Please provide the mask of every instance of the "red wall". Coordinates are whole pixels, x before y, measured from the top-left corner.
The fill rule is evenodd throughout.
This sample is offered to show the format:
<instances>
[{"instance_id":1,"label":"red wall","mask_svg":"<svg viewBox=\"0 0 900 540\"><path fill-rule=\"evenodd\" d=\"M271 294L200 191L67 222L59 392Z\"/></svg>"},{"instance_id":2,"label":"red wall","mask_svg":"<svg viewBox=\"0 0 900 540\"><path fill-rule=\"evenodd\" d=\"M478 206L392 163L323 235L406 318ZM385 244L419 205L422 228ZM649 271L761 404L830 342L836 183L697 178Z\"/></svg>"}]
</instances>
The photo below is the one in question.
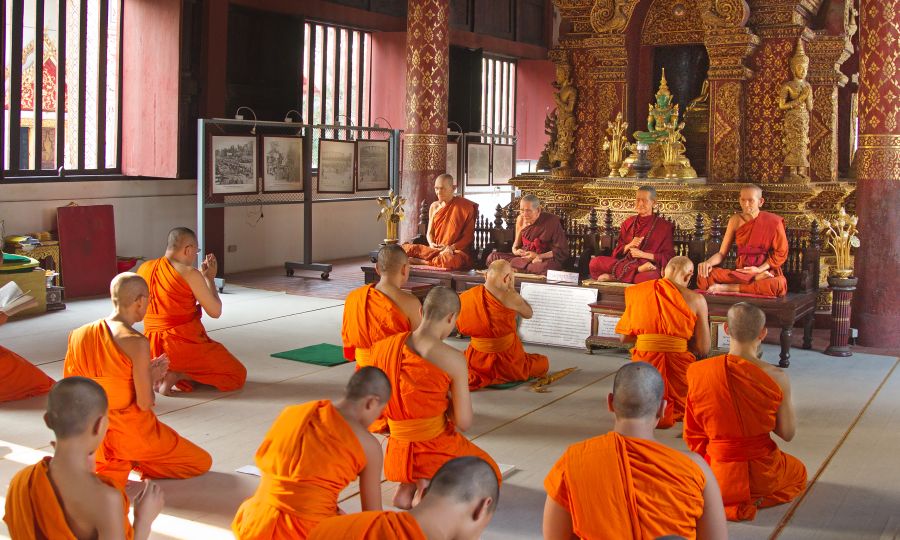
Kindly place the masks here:
<instances>
[{"instance_id":1,"label":"red wall","mask_svg":"<svg viewBox=\"0 0 900 540\"><path fill-rule=\"evenodd\" d=\"M519 136L517 143L516 154L516 159L538 159L548 138L544 133L544 123L547 113L555 108L553 97L554 88L552 86L555 76L554 64L548 60L530 60L520 59L517 64L516 103L516 126Z\"/></svg>"},{"instance_id":2,"label":"red wall","mask_svg":"<svg viewBox=\"0 0 900 540\"><path fill-rule=\"evenodd\" d=\"M370 112L370 121L373 126L379 116L387 120L393 129L405 129L406 83L406 32L374 32L372 38ZM389 127L381 120L377 122L383 127Z\"/></svg>"}]
</instances>

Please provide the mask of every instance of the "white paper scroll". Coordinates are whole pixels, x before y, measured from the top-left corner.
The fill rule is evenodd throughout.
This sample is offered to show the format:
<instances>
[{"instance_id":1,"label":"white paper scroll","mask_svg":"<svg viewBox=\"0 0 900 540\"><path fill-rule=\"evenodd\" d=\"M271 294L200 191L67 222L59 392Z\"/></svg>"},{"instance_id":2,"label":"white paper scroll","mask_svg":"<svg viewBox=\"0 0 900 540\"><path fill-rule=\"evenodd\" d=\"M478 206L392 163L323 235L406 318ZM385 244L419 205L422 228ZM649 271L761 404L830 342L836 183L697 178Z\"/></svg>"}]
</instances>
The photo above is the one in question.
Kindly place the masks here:
<instances>
[{"instance_id":1,"label":"white paper scroll","mask_svg":"<svg viewBox=\"0 0 900 540\"><path fill-rule=\"evenodd\" d=\"M575 348L584 348L586 338L590 336L591 316L589 305L597 300L597 289L535 283L522 283L520 292L525 300L531 305L535 316L522 322L520 332L522 341L532 343Z\"/></svg>"},{"instance_id":2,"label":"white paper scroll","mask_svg":"<svg viewBox=\"0 0 900 540\"><path fill-rule=\"evenodd\" d=\"M620 316L606 315L598 315L598 327L597 334L599 337L612 338L619 338L619 334L616 333L615 329L621 317Z\"/></svg>"}]
</instances>

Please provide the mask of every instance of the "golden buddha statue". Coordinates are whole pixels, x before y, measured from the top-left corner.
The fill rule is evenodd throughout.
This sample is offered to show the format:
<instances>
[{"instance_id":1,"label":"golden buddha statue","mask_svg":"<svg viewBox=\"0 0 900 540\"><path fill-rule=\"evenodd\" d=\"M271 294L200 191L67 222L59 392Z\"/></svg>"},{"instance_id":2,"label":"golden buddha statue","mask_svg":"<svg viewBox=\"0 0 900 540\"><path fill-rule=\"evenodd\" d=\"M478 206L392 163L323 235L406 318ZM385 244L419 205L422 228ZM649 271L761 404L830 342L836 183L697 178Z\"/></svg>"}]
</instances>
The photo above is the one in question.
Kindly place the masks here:
<instances>
[{"instance_id":1,"label":"golden buddha statue","mask_svg":"<svg viewBox=\"0 0 900 540\"><path fill-rule=\"evenodd\" d=\"M556 81L557 91L554 95L554 100L556 104L556 128L557 132L556 143L549 156L551 162L559 162L559 173L568 174L570 162L574 152L574 137L576 125L574 110L577 99L577 90L571 81L571 67L567 64L558 64L556 72L557 79Z\"/></svg>"},{"instance_id":2,"label":"golden buddha statue","mask_svg":"<svg viewBox=\"0 0 900 540\"><path fill-rule=\"evenodd\" d=\"M809 167L809 134L810 112L813 106L812 88L806 80L809 60L805 53L802 38L799 38L794 56L790 59L790 67L793 79L785 83L779 92L778 101L779 108L785 112L783 127L783 137L785 176L785 181L799 183L809 181L808 171Z\"/></svg>"},{"instance_id":3,"label":"golden buddha statue","mask_svg":"<svg viewBox=\"0 0 900 540\"><path fill-rule=\"evenodd\" d=\"M663 67L660 86L655 96L655 102L648 105L648 114L647 121L648 131L638 131L634 133L636 141L648 144L656 143L668 137L668 131L673 122L677 122L679 115L679 108L677 104L674 104L672 95L667 85L667 81L665 75L665 70Z\"/></svg>"}]
</instances>

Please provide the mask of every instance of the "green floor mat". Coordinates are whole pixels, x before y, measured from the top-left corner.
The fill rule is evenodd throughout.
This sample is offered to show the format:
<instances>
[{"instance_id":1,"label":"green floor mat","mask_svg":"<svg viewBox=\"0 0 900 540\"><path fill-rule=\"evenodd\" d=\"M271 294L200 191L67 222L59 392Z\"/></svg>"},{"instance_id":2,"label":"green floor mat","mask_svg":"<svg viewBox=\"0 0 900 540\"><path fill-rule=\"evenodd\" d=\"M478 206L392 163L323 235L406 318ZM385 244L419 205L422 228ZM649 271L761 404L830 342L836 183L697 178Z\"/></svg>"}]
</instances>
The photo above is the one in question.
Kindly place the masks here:
<instances>
[{"instance_id":1,"label":"green floor mat","mask_svg":"<svg viewBox=\"0 0 900 540\"><path fill-rule=\"evenodd\" d=\"M332 344L322 343L315 345L301 348L272 354L269 356L300 362L324 366L333 366L342 364L348 362L343 356L343 351L342 347Z\"/></svg>"},{"instance_id":2,"label":"green floor mat","mask_svg":"<svg viewBox=\"0 0 900 540\"><path fill-rule=\"evenodd\" d=\"M514 388L526 383L537 380L533 378L526 381L516 381L510 382L494 385L490 385L485 388L502 390Z\"/></svg>"}]
</instances>

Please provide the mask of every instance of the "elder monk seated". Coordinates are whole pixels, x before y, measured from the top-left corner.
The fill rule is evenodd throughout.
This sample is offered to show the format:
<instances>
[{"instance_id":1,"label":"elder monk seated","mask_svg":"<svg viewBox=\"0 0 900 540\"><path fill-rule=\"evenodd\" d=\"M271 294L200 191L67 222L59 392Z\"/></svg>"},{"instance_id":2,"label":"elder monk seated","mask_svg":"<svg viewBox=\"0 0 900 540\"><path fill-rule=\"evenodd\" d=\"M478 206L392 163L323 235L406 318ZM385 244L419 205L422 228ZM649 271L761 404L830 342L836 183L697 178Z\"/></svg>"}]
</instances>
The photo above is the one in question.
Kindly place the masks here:
<instances>
[{"instance_id":1,"label":"elder monk seated","mask_svg":"<svg viewBox=\"0 0 900 540\"><path fill-rule=\"evenodd\" d=\"M545 275L548 270L561 270L569 254L567 237L559 217L542 210L540 200L534 195L529 194L522 197L519 204L520 213L516 220L514 241L511 252L492 252L487 259L488 264L498 260L507 260L516 272Z\"/></svg>"},{"instance_id":2,"label":"elder monk seated","mask_svg":"<svg viewBox=\"0 0 900 540\"><path fill-rule=\"evenodd\" d=\"M453 177L448 174L442 174L435 179L434 188L437 199L429 208L429 219L426 234L428 245L405 243L402 247L409 257L410 265L428 265L447 270L469 269L472 265L471 249L474 242L475 223L477 216L477 205L462 197L455 196L455 185Z\"/></svg>"}]
</instances>

